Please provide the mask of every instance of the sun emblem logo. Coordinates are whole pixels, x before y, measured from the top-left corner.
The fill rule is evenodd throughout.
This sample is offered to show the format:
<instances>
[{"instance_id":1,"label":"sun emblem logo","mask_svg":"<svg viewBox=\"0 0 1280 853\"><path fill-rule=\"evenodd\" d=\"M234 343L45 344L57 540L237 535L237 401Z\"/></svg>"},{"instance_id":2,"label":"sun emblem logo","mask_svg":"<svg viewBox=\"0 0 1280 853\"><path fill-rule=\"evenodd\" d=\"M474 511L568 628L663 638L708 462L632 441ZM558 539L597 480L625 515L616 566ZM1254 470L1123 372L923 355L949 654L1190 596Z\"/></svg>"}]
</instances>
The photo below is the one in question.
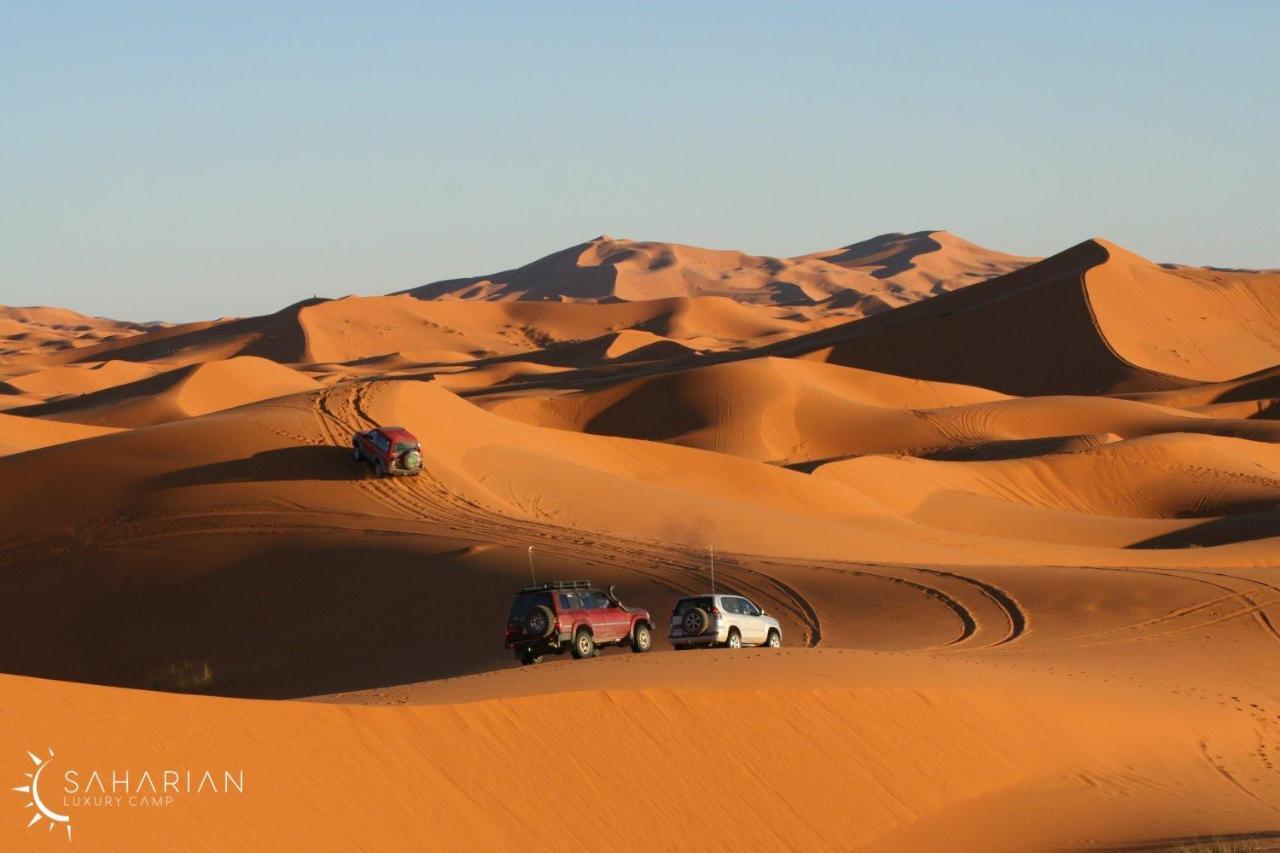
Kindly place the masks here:
<instances>
[{"instance_id":1,"label":"sun emblem logo","mask_svg":"<svg viewBox=\"0 0 1280 853\"><path fill-rule=\"evenodd\" d=\"M39 789L39 785L42 775L54 756L53 749L48 748L48 758L41 758L30 751L26 752L35 766L35 771L23 774L31 780L28 784L12 788L18 792L28 794L31 800L25 806L36 810L27 825L30 829L45 818L49 821L50 832L57 824L65 825L68 841L71 837L71 825L69 816L54 811L42 800Z\"/></svg>"}]
</instances>

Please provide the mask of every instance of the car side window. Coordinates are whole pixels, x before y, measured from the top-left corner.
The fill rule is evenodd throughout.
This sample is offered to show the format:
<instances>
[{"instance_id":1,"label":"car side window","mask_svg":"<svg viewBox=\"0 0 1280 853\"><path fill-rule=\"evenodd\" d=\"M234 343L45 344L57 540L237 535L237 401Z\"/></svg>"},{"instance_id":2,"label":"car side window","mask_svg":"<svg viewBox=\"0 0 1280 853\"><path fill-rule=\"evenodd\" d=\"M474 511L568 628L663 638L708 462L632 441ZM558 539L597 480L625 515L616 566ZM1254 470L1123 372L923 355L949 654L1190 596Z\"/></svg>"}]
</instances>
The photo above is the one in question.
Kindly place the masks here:
<instances>
[{"instance_id":1,"label":"car side window","mask_svg":"<svg viewBox=\"0 0 1280 853\"><path fill-rule=\"evenodd\" d=\"M740 599L732 597L726 597L723 601L724 609L729 613L735 615L741 615L742 613L740 606Z\"/></svg>"},{"instance_id":2,"label":"car side window","mask_svg":"<svg viewBox=\"0 0 1280 853\"><path fill-rule=\"evenodd\" d=\"M760 609L753 604L750 600L745 599L741 599L743 614L750 616L757 616L761 615Z\"/></svg>"},{"instance_id":3,"label":"car side window","mask_svg":"<svg viewBox=\"0 0 1280 853\"><path fill-rule=\"evenodd\" d=\"M590 600L590 605L591 609L602 610L607 608L609 604L607 597L602 593L594 592L589 594Z\"/></svg>"},{"instance_id":4,"label":"car side window","mask_svg":"<svg viewBox=\"0 0 1280 853\"><path fill-rule=\"evenodd\" d=\"M561 610L578 610L577 595L572 593L559 593L559 602Z\"/></svg>"}]
</instances>

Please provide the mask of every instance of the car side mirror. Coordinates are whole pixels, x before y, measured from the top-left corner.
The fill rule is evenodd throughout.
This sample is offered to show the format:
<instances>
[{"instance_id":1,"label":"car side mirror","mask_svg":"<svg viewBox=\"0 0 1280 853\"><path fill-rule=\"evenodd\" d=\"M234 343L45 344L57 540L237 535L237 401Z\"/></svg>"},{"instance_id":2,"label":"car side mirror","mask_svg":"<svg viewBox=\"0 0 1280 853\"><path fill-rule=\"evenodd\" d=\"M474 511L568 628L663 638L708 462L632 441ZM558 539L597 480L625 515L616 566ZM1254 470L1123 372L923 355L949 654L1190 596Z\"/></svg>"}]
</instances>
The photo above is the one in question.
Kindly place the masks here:
<instances>
[{"instance_id":1,"label":"car side mirror","mask_svg":"<svg viewBox=\"0 0 1280 853\"><path fill-rule=\"evenodd\" d=\"M766 611L762 608L759 611L759 616L763 616L767 615Z\"/></svg>"}]
</instances>

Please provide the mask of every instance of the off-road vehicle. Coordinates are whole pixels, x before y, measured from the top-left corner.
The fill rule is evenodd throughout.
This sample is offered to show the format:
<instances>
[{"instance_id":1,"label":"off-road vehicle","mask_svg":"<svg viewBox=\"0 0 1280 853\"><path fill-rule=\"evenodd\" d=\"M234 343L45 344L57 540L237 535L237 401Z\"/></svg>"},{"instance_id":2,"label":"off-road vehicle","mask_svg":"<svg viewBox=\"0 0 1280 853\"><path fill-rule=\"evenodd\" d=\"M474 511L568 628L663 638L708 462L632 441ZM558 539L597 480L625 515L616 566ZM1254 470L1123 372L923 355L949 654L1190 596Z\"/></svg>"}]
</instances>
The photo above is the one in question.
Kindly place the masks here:
<instances>
[{"instance_id":1,"label":"off-road vehicle","mask_svg":"<svg viewBox=\"0 0 1280 853\"><path fill-rule=\"evenodd\" d=\"M505 647L514 650L518 660L526 665L540 661L544 655L570 653L578 660L595 656L599 647L611 645L628 645L635 653L647 652L652 648L653 636L652 621L647 610L623 606L612 586L605 590L596 589L589 580L567 580L531 585L518 589L510 611L505 632Z\"/></svg>"},{"instance_id":2,"label":"off-road vehicle","mask_svg":"<svg viewBox=\"0 0 1280 853\"><path fill-rule=\"evenodd\" d=\"M781 646L782 634L779 622L743 596L717 594L683 598L678 601L671 614L669 640L678 650L695 647L723 646L733 648L754 645L776 648Z\"/></svg>"},{"instance_id":3,"label":"off-road vehicle","mask_svg":"<svg viewBox=\"0 0 1280 853\"><path fill-rule=\"evenodd\" d=\"M415 436L403 427L385 426L354 434L352 443L354 459L358 462L367 460L371 463L376 476L397 475L417 475L421 470L422 464L421 447Z\"/></svg>"}]
</instances>

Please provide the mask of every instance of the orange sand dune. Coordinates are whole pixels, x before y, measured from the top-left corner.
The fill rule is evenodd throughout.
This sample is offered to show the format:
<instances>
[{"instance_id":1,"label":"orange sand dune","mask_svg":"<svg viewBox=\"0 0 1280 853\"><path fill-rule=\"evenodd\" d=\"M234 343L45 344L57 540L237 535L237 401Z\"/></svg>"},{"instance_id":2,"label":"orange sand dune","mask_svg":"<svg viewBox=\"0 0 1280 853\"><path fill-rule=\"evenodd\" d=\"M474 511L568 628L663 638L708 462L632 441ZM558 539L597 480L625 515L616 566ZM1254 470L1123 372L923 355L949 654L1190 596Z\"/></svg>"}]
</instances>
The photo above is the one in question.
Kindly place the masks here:
<instances>
[{"instance_id":1,"label":"orange sand dune","mask_svg":"<svg viewBox=\"0 0 1280 853\"><path fill-rule=\"evenodd\" d=\"M211 361L169 371L152 377L72 398L13 410L17 414L79 423L121 427L136 427L169 422L316 388L318 384L308 377L268 360L251 356L242 356L223 361Z\"/></svg>"},{"instance_id":2,"label":"orange sand dune","mask_svg":"<svg viewBox=\"0 0 1280 853\"><path fill-rule=\"evenodd\" d=\"M891 280L900 287L914 292L935 294L956 289L1010 272L1032 263L1035 259L1010 255L986 249L945 231L921 231L909 234L895 233L883 235L835 250L815 253L803 257L822 260L841 267L863 271L877 278Z\"/></svg>"},{"instance_id":3,"label":"orange sand dune","mask_svg":"<svg viewBox=\"0 0 1280 853\"><path fill-rule=\"evenodd\" d=\"M1280 345L1280 273L1234 273L1186 268L1167 270L1117 246L1103 242L1108 258L1105 263L1089 270L1084 279L1088 298L1102 335L1121 359L1149 370L1203 382L1221 382L1275 366Z\"/></svg>"},{"instance_id":4,"label":"orange sand dune","mask_svg":"<svg viewBox=\"0 0 1280 853\"><path fill-rule=\"evenodd\" d=\"M1175 389L1199 381L1228 379L1274 365L1280 328L1280 276L1194 272L1165 270L1104 241L1091 240L1020 270L889 313L820 331L770 347L768 353L809 357L883 372L976 385L1016 394L1095 393Z\"/></svg>"},{"instance_id":5,"label":"orange sand dune","mask_svg":"<svg viewBox=\"0 0 1280 853\"><path fill-rule=\"evenodd\" d=\"M1178 850L1214 834L1274 842L1280 809L1280 579L1280 425L1275 418L1280 341L1275 275L1158 267L1100 240L1034 263L974 247L944 232L919 231L789 260L602 238L507 273L390 296L301 302L270 315L155 328L88 319L54 309L0 309L0 669L0 743L15 762L55 747L57 762L131 766L234 765L247 769L246 794L192 799L146 813L102 807L75 811L74 846L92 849L510 847L552 837L583 847L655 848L705 846L903 851ZM538 578L591 577L655 616L658 651L518 667L500 637L512 590L530 579L529 545ZM663 628L677 596L709 591L709 546L715 545L715 588L752 597L782 624L782 651L671 652ZM351 434L378 424L403 424L422 439L424 470L417 478L377 479L351 458ZM16 791L0 815L0 849L48 844ZM528 784L552 762L565 784ZM147 693L39 680L51 678L170 692Z\"/></svg>"},{"instance_id":6,"label":"orange sand dune","mask_svg":"<svg viewBox=\"0 0 1280 853\"><path fill-rule=\"evenodd\" d=\"M82 362L116 359L133 362L159 362L175 367L243 356L255 356L285 363L294 363L305 360L306 339L297 319L303 309L324 300L313 299L298 303L267 316L190 323L154 329L132 339L111 341L65 356L60 363L72 360Z\"/></svg>"},{"instance_id":7,"label":"orange sand dune","mask_svg":"<svg viewBox=\"0 0 1280 853\"><path fill-rule=\"evenodd\" d=\"M97 849L262 847L324 850L416 847L496 849L524 845L539 827L556 827L559 836L589 846L603 838L622 851L686 845L691 827L716 826L716 849L803 846L807 849L1029 851L1222 833L1258 835L1273 826L1280 781L1266 767L1280 740L1273 718L1277 696L1265 687L1188 689L1165 682L1140 685L1110 670L1087 666L1055 671L1052 658L967 660L814 650L784 652L665 654L560 664L411 691L408 707L284 703L163 695L3 676L0 727L6 752L24 760L27 746L57 742L52 767L76 769L84 779L92 768L214 768L243 774L243 792L179 796L165 809L69 806L75 845ZM7 849L45 849L50 841L44 829L25 830L15 814L0 830ZM511 786L521 772L548 768L580 785L572 797L559 784ZM682 776L711 772L714 781L691 796ZM567 748L563 734L566 713L573 713L573 740L600 748ZM57 791L61 780L51 776L42 788ZM713 755L712 770L691 769Z\"/></svg>"},{"instance_id":8,"label":"orange sand dune","mask_svg":"<svg viewBox=\"0 0 1280 853\"><path fill-rule=\"evenodd\" d=\"M474 358L533 352L630 330L644 332L693 346L749 345L796 333L805 328L801 322L785 318L785 310L744 306L723 298L661 299L639 303L599 305L462 302L458 301L426 302L404 296L345 299L316 305L302 312L299 319L308 343L303 361L344 362L406 350L427 349L464 353Z\"/></svg>"},{"instance_id":9,"label":"orange sand dune","mask_svg":"<svg viewBox=\"0 0 1280 853\"><path fill-rule=\"evenodd\" d=\"M404 296L311 300L268 316L164 328L126 341L112 342L60 357L84 362L107 359L181 366L244 355L258 356L289 365L308 364L379 368L375 360L416 353L434 353L430 361L441 363L531 353L627 331L644 332L694 348L745 348L801 333L810 319L783 308L741 305L720 297L661 299L641 303L587 304L490 303L457 301L425 302Z\"/></svg>"},{"instance_id":10,"label":"orange sand dune","mask_svg":"<svg viewBox=\"0 0 1280 853\"><path fill-rule=\"evenodd\" d=\"M498 414L540 426L674 443L761 460L788 464L860 454L893 452L920 455L967 448L971 455L1023 455L1065 449L1078 437L1114 435L1132 437L1169 432L1201 432L1280 442L1280 425L1265 422L1198 416L1176 409L1130 401L1083 397L1012 398L985 389L899 377L819 362L773 358L753 358L629 380L587 392L494 400L486 405Z\"/></svg>"},{"instance_id":11,"label":"orange sand dune","mask_svg":"<svg viewBox=\"0 0 1280 853\"><path fill-rule=\"evenodd\" d=\"M724 296L740 302L777 305L810 304L838 296L844 304L854 304L849 295L868 298L868 310L883 310L1015 269L1030 260L989 251L943 232L921 232L909 235L887 235L839 249L788 259L754 256L735 251L712 250L671 243L630 241L603 236L555 253L520 268L486 276L437 282L406 291L421 299L456 298L494 300L640 301L671 297Z\"/></svg>"},{"instance_id":12,"label":"orange sand dune","mask_svg":"<svg viewBox=\"0 0 1280 853\"><path fill-rule=\"evenodd\" d=\"M5 414L0 414L0 456L6 455L111 433L117 431L112 428L60 422Z\"/></svg>"},{"instance_id":13,"label":"orange sand dune","mask_svg":"<svg viewBox=\"0 0 1280 853\"><path fill-rule=\"evenodd\" d=\"M1118 395L1128 399L1138 400L1214 414L1232 411L1231 417L1259 417L1274 418L1280 410L1274 406L1280 398L1280 367L1272 367L1228 381L1203 383L1167 391L1140 392Z\"/></svg>"},{"instance_id":14,"label":"orange sand dune","mask_svg":"<svg viewBox=\"0 0 1280 853\"><path fill-rule=\"evenodd\" d=\"M162 324L139 324L83 315L63 308L0 306L0 378L16 368L18 372L25 372L24 365L30 363L39 364L51 357L67 351L94 346L104 341L126 338Z\"/></svg>"},{"instance_id":15,"label":"orange sand dune","mask_svg":"<svg viewBox=\"0 0 1280 853\"><path fill-rule=\"evenodd\" d=\"M1271 535L1280 528L1280 449L1274 445L1217 436L1176 434L1142 438L1035 458L979 462L941 462L901 457L869 456L822 465L814 476L834 478L923 525L955 531L1071 544L1137 548L1161 548L1211 544L1237 536ZM1135 524L1133 519L1166 519L1170 521Z\"/></svg>"},{"instance_id":16,"label":"orange sand dune","mask_svg":"<svg viewBox=\"0 0 1280 853\"><path fill-rule=\"evenodd\" d=\"M153 375L156 371L154 367L144 364L122 361L108 361L97 363L49 367L14 377L0 384L0 392L12 390L20 394L36 396L46 399L93 392L140 380Z\"/></svg>"}]
</instances>

